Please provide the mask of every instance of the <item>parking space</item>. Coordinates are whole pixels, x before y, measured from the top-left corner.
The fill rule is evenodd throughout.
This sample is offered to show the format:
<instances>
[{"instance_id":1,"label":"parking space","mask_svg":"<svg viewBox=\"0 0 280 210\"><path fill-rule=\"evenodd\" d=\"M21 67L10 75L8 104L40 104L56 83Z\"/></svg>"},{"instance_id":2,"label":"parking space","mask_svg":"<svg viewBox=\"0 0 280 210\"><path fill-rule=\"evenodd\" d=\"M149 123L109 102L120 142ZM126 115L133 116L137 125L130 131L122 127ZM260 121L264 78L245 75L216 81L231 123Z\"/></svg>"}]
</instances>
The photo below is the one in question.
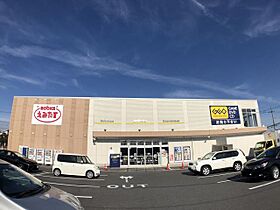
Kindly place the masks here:
<instances>
[{"instance_id":1,"label":"parking space","mask_svg":"<svg viewBox=\"0 0 280 210\"><path fill-rule=\"evenodd\" d=\"M78 197L86 209L160 209L164 208L177 209L224 209L225 204L228 209L251 209L255 208L272 209L278 209L278 199L276 195L280 193L280 180L273 181L269 180L249 180L242 177L239 172L223 172L212 174L208 176L197 176L186 170L163 171L140 171L130 172L116 171L113 173L104 171L98 179L89 179L82 177L65 176L57 177L53 176L50 171L45 171L35 174L38 178L56 187L66 191ZM268 204L267 200L271 200Z\"/></svg>"}]
</instances>

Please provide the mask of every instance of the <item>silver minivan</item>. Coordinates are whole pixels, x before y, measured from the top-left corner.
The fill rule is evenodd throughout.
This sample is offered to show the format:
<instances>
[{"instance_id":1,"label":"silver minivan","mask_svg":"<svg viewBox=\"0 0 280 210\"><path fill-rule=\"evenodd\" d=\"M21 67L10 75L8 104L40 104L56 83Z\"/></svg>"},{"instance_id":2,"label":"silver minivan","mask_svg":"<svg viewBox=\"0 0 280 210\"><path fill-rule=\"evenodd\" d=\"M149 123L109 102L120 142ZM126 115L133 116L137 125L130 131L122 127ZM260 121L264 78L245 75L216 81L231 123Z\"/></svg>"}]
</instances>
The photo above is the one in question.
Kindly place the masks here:
<instances>
[{"instance_id":1,"label":"silver minivan","mask_svg":"<svg viewBox=\"0 0 280 210\"><path fill-rule=\"evenodd\" d=\"M44 183L30 174L7 162L0 159L0 204L1 210L22 210L26 209L31 210L48 210L52 209L69 210L82 210L83 208L79 200L73 195L68 193L49 185Z\"/></svg>"}]
</instances>

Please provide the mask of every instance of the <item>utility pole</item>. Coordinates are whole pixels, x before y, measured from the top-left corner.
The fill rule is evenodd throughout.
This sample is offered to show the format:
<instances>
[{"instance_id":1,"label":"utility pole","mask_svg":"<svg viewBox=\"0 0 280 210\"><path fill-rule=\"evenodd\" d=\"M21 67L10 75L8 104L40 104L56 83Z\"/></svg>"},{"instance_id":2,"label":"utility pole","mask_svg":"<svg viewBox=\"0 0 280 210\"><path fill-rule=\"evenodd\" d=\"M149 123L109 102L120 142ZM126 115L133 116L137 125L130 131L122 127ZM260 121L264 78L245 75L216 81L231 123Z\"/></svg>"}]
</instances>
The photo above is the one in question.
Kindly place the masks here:
<instances>
[{"instance_id":1,"label":"utility pole","mask_svg":"<svg viewBox=\"0 0 280 210\"><path fill-rule=\"evenodd\" d=\"M268 113L271 113L273 123L274 133L276 131L275 124L275 122L273 112L274 112L271 107L270 105L270 112Z\"/></svg>"}]
</instances>

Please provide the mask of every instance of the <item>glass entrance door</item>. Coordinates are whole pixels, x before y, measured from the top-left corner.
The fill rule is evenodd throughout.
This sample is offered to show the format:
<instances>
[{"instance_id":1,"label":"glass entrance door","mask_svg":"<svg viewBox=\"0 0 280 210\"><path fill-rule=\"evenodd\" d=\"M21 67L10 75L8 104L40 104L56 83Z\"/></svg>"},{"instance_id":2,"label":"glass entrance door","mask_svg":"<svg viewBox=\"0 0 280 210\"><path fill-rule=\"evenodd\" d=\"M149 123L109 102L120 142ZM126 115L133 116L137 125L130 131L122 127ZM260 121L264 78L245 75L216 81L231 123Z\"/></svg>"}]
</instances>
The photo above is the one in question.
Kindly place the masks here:
<instances>
[{"instance_id":1,"label":"glass entrance door","mask_svg":"<svg viewBox=\"0 0 280 210\"><path fill-rule=\"evenodd\" d=\"M154 145L153 150L153 164L159 164L160 152L160 147L159 146L155 147Z\"/></svg>"},{"instance_id":2,"label":"glass entrance door","mask_svg":"<svg viewBox=\"0 0 280 210\"><path fill-rule=\"evenodd\" d=\"M137 165L137 148L136 147L132 147L130 148L129 149L129 153L130 151L129 155L130 159L129 157L130 162L129 160L130 165Z\"/></svg>"},{"instance_id":3,"label":"glass entrance door","mask_svg":"<svg viewBox=\"0 0 280 210\"><path fill-rule=\"evenodd\" d=\"M160 153L161 149L160 142L158 141L127 141L127 144L121 143L121 165L156 165L160 164L160 157L161 157Z\"/></svg>"}]
</instances>

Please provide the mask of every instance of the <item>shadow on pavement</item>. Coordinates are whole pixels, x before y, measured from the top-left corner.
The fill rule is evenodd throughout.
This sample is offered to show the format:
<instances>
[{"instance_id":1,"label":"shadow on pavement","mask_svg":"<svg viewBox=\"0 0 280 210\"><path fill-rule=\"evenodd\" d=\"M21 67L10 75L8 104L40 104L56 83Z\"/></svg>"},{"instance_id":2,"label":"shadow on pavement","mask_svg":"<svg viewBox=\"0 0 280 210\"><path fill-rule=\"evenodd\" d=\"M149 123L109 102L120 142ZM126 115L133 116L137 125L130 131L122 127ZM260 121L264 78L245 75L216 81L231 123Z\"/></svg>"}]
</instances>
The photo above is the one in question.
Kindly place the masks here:
<instances>
[{"instance_id":1,"label":"shadow on pavement","mask_svg":"<svg viewBox=\"0 0 280 210\"><path fill-rule=\"evenodd\" d=\"M193 176L197 176L200 174L189 171L186 171L181 173L183 174L182 175Z\"/></svg>"},{"instance_id":2,"label":"shadow on pavement","mask_svg":"<svg viewBox=\"0 0 280 210\"><path fill-rule=\"evenodd\" d=\"M253 183L259 183L267 180L268 179L258 178L254 178L244 177L240 174L228 178L226 179L234 182Z\"/></svg>"}]
</instances>

